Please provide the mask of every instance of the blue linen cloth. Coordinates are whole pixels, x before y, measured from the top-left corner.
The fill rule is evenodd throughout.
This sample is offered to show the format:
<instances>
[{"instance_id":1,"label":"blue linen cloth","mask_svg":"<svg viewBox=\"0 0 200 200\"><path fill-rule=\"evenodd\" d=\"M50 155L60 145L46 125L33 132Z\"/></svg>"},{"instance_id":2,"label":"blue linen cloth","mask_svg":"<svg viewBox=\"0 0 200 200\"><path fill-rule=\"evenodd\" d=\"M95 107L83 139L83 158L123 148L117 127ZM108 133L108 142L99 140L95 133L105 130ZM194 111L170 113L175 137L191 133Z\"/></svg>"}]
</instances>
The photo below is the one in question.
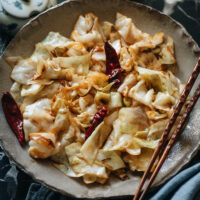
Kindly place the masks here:
<instances>
[{"instance_id":1,"label":"blue linen cloth","mask_svg":"<svg viewBox=\"0 0 200 200\"><path fill-rule=\"evenodd\" d=\"M17 168L7 157L0 147L0 200L69 200L75 200L75 198L64 196L49 189L36 182L30 177ZM173 178L163 185L155 189L147 194L146 200L200 200L200 151L186 168ZM171 6L171 10L168 14L183 24L199 45L200 43L200 39L199 35L200 31L200 0L136 0L135 1L149 5L162 11ZM8 41L13 37L9 33L4 31L0 24L0 56ZM133 198L129 196L124 197L114 198L116 200L128 200Z\"/></svg>"},{"instance_id":2,"label":"blue linen cloth","mask_svg":"<svg viewBox=\"0 0 200 200\"><path fill-rule=\"evenodd\" d=\"M189 168L184 170L173 178L158 191L150 200L169 200L167 199L176 200L195 200L200 199L200 163L198 163Z\"/></svg>"}]
</instances>

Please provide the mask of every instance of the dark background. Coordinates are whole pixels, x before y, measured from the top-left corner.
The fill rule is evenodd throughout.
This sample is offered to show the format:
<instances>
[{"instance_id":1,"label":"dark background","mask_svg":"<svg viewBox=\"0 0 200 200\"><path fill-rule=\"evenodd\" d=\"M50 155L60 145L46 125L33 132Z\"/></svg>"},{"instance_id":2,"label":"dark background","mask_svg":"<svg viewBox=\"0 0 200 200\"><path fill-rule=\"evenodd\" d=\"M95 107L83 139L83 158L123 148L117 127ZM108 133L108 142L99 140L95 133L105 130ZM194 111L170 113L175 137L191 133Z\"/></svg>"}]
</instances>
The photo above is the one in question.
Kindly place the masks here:
<instances>
[{"instance_id":1,"label":"dark background","mask_svg":"<svg viewBox=\"0 0 200 200\"><path fill-rule=\"evenodd\" d=\"M34 182L31 177L27 175L20 170L13 164L10 162L0 147L0 200L12 200L10 199L21 200L25 199L28 200L55 200L74 199L69 197L65 197L58 193L53 192L45 187L39 184ZM181 23L193 37L200 47L200 0L134 0L137 2L142 3L155 8L169 15L173 18ZM9 30L9 28L4 28L0 23L0 56L4 49L14 35ZM186 168L191 165L195 163L200 161L200 153L195 157ZM160 188L156 188L153 192L149 193L149 197L156 192ZM124 197L118 199L131 199L131 197Z\"/></svg>"}]
</instances>

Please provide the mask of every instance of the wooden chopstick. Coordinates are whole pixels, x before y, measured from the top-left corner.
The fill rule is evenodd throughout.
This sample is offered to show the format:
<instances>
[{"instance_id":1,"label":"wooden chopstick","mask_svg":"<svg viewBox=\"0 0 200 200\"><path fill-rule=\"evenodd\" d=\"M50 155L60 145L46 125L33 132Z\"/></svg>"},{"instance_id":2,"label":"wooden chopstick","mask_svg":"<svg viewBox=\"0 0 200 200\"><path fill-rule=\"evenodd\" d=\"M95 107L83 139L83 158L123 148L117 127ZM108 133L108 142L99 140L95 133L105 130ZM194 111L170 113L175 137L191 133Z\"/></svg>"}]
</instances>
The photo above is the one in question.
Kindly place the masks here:
<instances>
[{"instance_id":1,"label":"wooden chopstick","mask_svg":"<svg viewBox=\"0 0 200 200\"><path fill-rule=\"evenodd\" d=\"M194 68L183 91L179 100L175 107L167 125L162 135L156 148L148 165L147 169L144 173L142 177L141 181L134 197L133 200L137 200L139 196L141 190L149 174L158 155L164 146L167 140L169 134L180 112L191 90L199 74L200 70L200 58L199 56L197 63Z\"/></svg>"},{"instance_id":2,"label":"wooden chopstick","mask_svg":"<svg viewBox=\"0 0 200 200\"><path fill-rule=\"evenodd\" d=\"M188 117L197 101L200 95L200 84L199 84L192 99L190 100L184 113L180 120L179 125L178 123L177 127L173 133L165 149L162 156L159 161L156 167L151 176L147 186L146 187L140 197L139 200L143 200L142 199L145 195L148 190L152 184L158 173L169 153L169 152L173 146L178 136L181 132L184 125Z\"/></svg>"}]
</instances>

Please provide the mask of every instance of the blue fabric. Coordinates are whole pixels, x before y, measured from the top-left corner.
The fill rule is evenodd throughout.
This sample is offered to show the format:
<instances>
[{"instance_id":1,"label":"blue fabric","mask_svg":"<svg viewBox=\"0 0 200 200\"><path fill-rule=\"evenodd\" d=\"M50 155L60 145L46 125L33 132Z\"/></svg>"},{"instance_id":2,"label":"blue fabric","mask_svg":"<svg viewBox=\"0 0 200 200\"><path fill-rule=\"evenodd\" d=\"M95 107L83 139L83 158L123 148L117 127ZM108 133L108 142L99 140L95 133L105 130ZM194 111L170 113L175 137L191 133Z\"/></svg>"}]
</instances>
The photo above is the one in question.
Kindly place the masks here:
<instances>
[{"instance_id":1,"label":"blue fabric","mask_svg":"<svg viewBox=\"0 0 200 200\"><path fill-rule=\"evenodd\" d=\"M158 191L150 200L161 200L159 199L166 200L170 199L173 200L185 200L200 199L200 163L198 163L191 167L187 169L186 169L173 178Z\"/></svg>"}]
</instances>

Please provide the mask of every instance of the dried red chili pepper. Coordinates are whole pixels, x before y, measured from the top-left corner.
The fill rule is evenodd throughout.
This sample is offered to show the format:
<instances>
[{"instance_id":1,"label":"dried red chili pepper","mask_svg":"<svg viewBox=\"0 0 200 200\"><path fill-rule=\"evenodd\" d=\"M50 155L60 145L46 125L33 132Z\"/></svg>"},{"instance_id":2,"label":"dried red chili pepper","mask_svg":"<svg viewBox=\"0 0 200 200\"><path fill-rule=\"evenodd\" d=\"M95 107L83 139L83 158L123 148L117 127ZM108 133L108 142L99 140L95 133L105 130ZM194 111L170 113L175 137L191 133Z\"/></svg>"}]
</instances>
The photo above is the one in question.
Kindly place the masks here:
<instances>
[{"instance_id":1,"label":"dried red chili pepper","mask_svg":"<svg viewBox=\"0 0 200 200\"><path fill-rule=\"evenodd\" d=\"M115 81L114 87L119 87L121 82L121 67L119 61L119 59L115 50L108 42L105 42L105 46L106 62L106 73L109 77L109 82L111 82Z\"/></svg>"},{"instance_id":2,"label":"dried red chili pepper","mask_svg":"<svg viewBox=\"0 0 200 200\"><path fill-rule=\"evenodd\" d=\"M106 107L102 107L94 116L93 121L92 119L92 124L86 131L85 136L85 140L87 140L87 139L92 133L95 129L103 120L107 113L107 109Z\"/></svg>"},{"instance_id":3,"label":"dried red chili pepper","mask_svg":"<svg viewBox=\"0 0 200 200\"><path fill-rule=\"evenodd\" d=\"M1 100L2 102L2 107L7 121L10 126L16 135L20 144L23 145L25 141L25 139L23 129L23 118L19 108L12 96L11 96L9 92L4 92L4 93Z\"/></svg>"}]
</instances>

